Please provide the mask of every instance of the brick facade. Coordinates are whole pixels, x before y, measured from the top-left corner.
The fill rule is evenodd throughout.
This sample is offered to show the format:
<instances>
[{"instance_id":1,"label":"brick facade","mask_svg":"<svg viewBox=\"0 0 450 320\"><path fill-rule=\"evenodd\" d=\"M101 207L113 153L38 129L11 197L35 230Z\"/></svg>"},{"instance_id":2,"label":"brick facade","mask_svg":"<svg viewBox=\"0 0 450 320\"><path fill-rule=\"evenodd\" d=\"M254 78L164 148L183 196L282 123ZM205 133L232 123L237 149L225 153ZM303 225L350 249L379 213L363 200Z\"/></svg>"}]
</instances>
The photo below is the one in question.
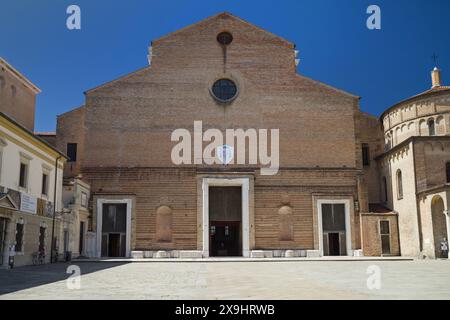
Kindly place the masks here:
<instances>
[{"instance_id":1,"label":"brick facade","mask_svg":"<svg viewBox=\"0 0 450 320\"><path fill-rule=\"evenodd\" d=\"M21 74L4 60L0 58L0 112L4 113L29 130L34 131L35 115L35 109L36 95L41 91Z\"/></svg>"},{"instance_id":2,"label":"brick facade","mask_svg":"<svg viewBox=\"0 0 450 320\"><path fill-rule=\"evenodd\" d=\"M352 251L361 249L360 213L368 213L369 203L380 202L380 193L377 156L383 152L383 135L377 118L360 111L358 97L297 74L295 65L294 44L224 12L152 42L152 64L128 75L87 91L85 105L58 117L57 146L64 151L67 143L78 143L78 158L76 163L68 164L65 174L71 176L81 173L86 181L90 183L93 196L94 230L96 221L96 199L132 199L131 233L131 249L141 251L176 250L202 250L204 221L202 215L202 179L214 177L244 177L249 180L249 250L320 250L318 200L345 201L348 205L350 228L348 232ZM193 133L194 121L202 121L204 129L217 128L223 132L227 129L280 129L280 169L277 175L265 176L260 174L260 165L174 165L171 159L171 150L176 143L171 141L171 134L175 129L184 128ZM236 99L226 104L219 103L212 97L210 89L215 80L228 77L237 83L239 93ZM216 40L217 34L225 30L233 34L233 41L225 50ZM160 241L162 231L158 229L157 221L170 221L170 241ZM364 166L362 160L362 143L370 146L370 164ZM156 218L161 211L170 212L171 218L166 220ZM292 230L291 240L285 238L286 230ZM287 212L289 217L281 217Z\"/></svg>"},{"instance_id":3,"label":"brick facade","mask_svg":"<svg viewBox=\"0 0 450 320\"><path fill-rule=\"evenodd\" d=\"M362 215L362 228L364 248L364 255L369 256L383 256L382 249L380 230L380 221L389 221L390 229L390 253L384 254L387 256L396 256L400 255L400 244L399 240L397 215L392 213L371 213Z\"/></svg>"},{"instance_id":4,"label":"brick facade","mask_svg":"<svg viewBox=\"0 0 450 320\"><path fill-rule=\"evenodd\" d=\"M72 161L69 159L64 169L64 177L69 178L75 177L80 173L81 163L80 159L83 159L84 151L84 145L85 133L84 120L85 110L84 106L80 107L58 116L57 121L57 133L58 137L56 140L56 148L65 152L67 152L67 143L77 143L77 161Z\"/></svg>"}]
</instances>

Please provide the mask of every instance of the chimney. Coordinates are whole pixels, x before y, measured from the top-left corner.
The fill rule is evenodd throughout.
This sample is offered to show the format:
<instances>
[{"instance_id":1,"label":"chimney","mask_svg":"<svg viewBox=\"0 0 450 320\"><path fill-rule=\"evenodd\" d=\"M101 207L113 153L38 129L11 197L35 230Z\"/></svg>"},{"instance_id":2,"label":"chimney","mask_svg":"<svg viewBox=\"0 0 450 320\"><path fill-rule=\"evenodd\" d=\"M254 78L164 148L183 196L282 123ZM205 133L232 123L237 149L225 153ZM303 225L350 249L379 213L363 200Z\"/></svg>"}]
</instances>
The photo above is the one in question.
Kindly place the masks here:
<instances>
[{"instance_id":1,"label":"chimney","mask_svg":"<svg viewBox=\"0 0 450 320\"><path fill-rule=\"evenodd\" d=\"M432 88L440 87L441 85L441 73L440 71L436 66L431 73L432 83Z\"/></svg>"}]
</instances>

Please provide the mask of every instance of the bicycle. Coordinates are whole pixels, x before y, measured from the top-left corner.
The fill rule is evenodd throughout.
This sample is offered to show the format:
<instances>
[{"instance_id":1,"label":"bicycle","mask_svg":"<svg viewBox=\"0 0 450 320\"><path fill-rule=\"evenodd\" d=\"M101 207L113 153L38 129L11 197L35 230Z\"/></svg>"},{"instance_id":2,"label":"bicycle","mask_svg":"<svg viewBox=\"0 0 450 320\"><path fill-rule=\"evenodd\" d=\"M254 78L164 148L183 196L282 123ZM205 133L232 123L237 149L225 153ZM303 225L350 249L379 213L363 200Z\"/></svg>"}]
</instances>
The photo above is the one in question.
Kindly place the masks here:
<instances>
[{"instance_id":1,"label":"bicycle","mask_svg":"<svg viewBox=\"0 0 450 320\"><path fill-rule=\"evenodd\" d=\"M33 265L37 265L44 264L45 262L45 252L39 251L34 253L33 254Z\"/></svg>"}]
</instances>

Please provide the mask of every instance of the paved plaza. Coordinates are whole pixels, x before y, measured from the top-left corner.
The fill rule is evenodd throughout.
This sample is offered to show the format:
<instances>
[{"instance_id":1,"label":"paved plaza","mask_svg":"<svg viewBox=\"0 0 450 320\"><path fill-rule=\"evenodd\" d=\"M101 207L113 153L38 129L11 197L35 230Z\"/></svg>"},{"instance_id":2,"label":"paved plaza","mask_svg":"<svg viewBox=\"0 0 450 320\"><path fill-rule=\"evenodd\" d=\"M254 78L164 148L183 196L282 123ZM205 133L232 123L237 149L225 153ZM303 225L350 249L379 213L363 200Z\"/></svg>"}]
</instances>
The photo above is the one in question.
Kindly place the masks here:
<instances>
[{"instance_id":1,"label":"paved plaza","mask_svg":"<svg viewBox=\"0 0 450 320\"><path fill-rule=\"evenodd\" d=\"M275 261L263 262L172 262L86 262L74 261L70 264L62 263L47 265L22 267L9 270L0 270L0 299L450 299L450 260L431 261L299 261L279 262ZM78 265L81 271L80 289L68 289L67 268L71 265ZM369 278L370 290L367 284L369 277L373 277L378 269L380 273L380 281ZM74 282L69 280L69 287L73 287ZM377 283L381 286L378 290Z\"/></svg>"}]
</instances>

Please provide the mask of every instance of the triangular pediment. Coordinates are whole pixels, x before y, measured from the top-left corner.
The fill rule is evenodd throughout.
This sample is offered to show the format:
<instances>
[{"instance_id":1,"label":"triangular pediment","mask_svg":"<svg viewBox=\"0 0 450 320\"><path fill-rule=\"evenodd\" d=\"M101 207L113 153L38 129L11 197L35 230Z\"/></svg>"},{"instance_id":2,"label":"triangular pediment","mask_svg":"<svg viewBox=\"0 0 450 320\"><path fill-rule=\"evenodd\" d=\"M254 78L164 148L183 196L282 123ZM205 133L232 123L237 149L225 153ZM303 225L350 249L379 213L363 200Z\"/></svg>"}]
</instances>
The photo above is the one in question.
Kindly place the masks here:
<instances>
[{"instance_id":1,"label":"triangular pediment","mask_svg":"<svg viewBox=\"0 0 450 320\"><path fill-rule=\"evenodd\" d=\"M0 207L1 207L13 210L17 210L19 209L18 206L12 199L9 195L4 193L0 193Z\"/></svg>"},{"instance_id":2,"label":"triangular pediment","mask_svg":"<svg viewBox=\"0 0 450 320\"><path fill-rule=\"evenodd\" d=\"M175 86L182 79L178 76L188 69L190 75L194 75L193 80L199 77L202 72L205 77L215 77L219 69L217 62L223 60L223 49L216 44L216 36L222 32L228 32L232 34L234 40L232 58L225 60L230 63L233 74L241 76L242 81L246 80L261 85L260 72L255 72L256 68L271 74L272 80L268 85L269 89L293 87L296 92L304 92L321 94L325 96L333 95L358 99L358 97L344 91L297 74L295 63L295 45L291 42L227 12L223 12L210 17L165 35L153 41L149 55L151 65L91 89L84 93L89 94L104 89L111 95L111 90L125 90L118 95L128 95L128 86L137 86L136 92L144 93L142 85L146 85L145 93L151 92L153 87L157 88L167 86L167 81L171 81L171 85ZM177 77L168 78L166 71L179 70ZM287 79L282 83L277 83L277 79ZM165 78L160 78L163 73Z\"/></svg>"},{"instance_id":3,"label":"triangular pediment","mask_svg":"<svg viewBox=\"0 0 450 320\"><path fill-rule=\"evenodd\" d=\"M264 34L268 37L278 40L279 44L283 44L289 47L296 47L292 42L285 39L268 31L249 22L228 12L222 12L217 14L185 27L177 30L171 33L165 35L153 41L155 43L165 40L177 35L184 33L190 33L194 29L202 30L206 28L210 25L214 24L218 21L231 21L235 24L238 24L245 28L252 29L253 31L260 32Z\"/></svg>"}]
</instances>

